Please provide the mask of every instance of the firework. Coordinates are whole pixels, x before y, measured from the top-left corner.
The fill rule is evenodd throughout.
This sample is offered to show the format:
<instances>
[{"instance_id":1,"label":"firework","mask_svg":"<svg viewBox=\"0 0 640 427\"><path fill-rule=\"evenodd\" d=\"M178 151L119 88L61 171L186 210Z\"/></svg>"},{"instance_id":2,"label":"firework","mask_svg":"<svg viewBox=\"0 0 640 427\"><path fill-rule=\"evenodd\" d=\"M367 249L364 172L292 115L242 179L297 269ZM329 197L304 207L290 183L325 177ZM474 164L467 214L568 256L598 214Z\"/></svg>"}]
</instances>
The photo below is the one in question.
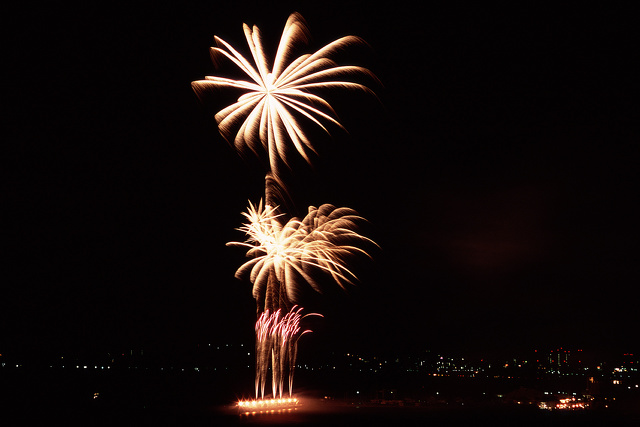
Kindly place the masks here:
<instances>
[{"instance_id":1,"label":"firework","mask_svg":"<svg viewBox=\"0 0 640 427\"><path fill-rule=\"evenodd\" d=\"M342 289L356 277L346 266L346 259L355 253L368 254L365 250L354 244L375 243L355 231L357 222L363 220L354 210L347 208L337 208L329 204L325 204L319 207L309 207L309 213L301 220L294 218L282 225L277 221L278 216L273 208L263 205L262 201L256 206L250 203L248 211L243 214L249 221L239 230L246 232L247 238L245 242L231 242L227 244L248 247L247 256L252 257L237 270L236 277L240 278L248 273L253 286L253 295L256 300L265 300L265 307L269 309L273 302L265 291L271 274L275 274L278 282L283 283L288 301L296 302L297 292L301 282L309 284L315 291L321 292L321 287L314 277L314 270L327 273Z\"/></svg>"},{"instance_id":2,"label":"firework","mask_svg":"<svg viewBox=\"0 0 640 427\"><path fill-rule=\"evenodd\" d=\"M316 89L337 88L357 89L373 93L367 86L347 80L352 76L365 75L375 79L372 73L365 68L357 66L339 66L330 58L338 51L352 44L364 43L359 37L347 36L334 41L312 54L305 54L293 59L293 49L308 40L308 30L301 14L293 13L288 17L271 69L263 45L259 27L243 24L244 32L255 66L239 53L228 43L218 37L214 37L218 47L211 47L212 58L215 64L220 58L227 58L248 76L251 80L236 80L214 76L192 82L192 88L200 98L208 90L220 88L234 88L246 91L235 103L218 112L215 116L221 134L241 152L247 148L257 154L263 149L268 153L270 169L277 176L277 158L287 164L288 145L292 144L301 157L311 164L309 153L316 151L303 130L300 120L310 121L328 133L325 123L331 123L342 128L331 105L322 97L312 92Z\"/></svg>"},{"instance_id":3,"label":"firework","mask_svg":"<svg viewBox=\"0 0 640 427\"><path fill-rule=\"evenodd\" d=\"M285 378L288 378L288 387L290 398L293 392L293 380L297 355L297 344L301 336L312 331L307 329L302 331L299 321L308 316L323 316L318 313L301 314L303 307L294 306L287 314L283 315L281 308L271 314L267 309L260 315L255 325L256 335L256 372L255 389L256 397L264 398L264 391L267 382L269 359L271 359L272 375L272 396L282 398Z\"/></svg>"},{"instance_id":4,"label":"firework","mask_svg":"<svg viewBox=\"0 0 640 427\"><path fill-rule=\"evenodd\" d=\"M248 260L236 271L236 278L248 273L258 307L258 319L256 323L256 398L264 395L270 361L272 370L272 393L281 397L287 375L290 396L292 392L298 339L310 330L301 330L302 308L291 307L303 281L320 293L322 287L313 277L318 272L325 272L342 288L356 277L346 266L346 259L356 253L368 254L360 246L364 243L374 243L356 232L356 224L362 220L355 211L326 204L319 207L310 207L307 215L301 220L294 218L286 221L278 211L278 205L290 197L278 171L279 163L290 166L287 156L290 152L298 153L307 163L311 163L311 156L316 150L303 129L303 124L314 124L328 134L330 126L342 127L333 108L318 92L328 88L354 89L374 93L366 86L351 79L366 76L377 82L374 75L365 68L352 65L338 65L332 58L337 52L350 45L364 43L359 37L347 36L334 41L314 53L295 56L294 50L309 40L308 28L300 14L289 15L271 67L263 46L260 29L243 24L244 33L253 59L253 64L223 39L215 37L217 46L210 49L214 64L220 59L229 60L248 76L250 80L237 80L214 76L192 82L192 89L201 99L205 92L219 88L236 89L244 92L235 102L215 114L220 134L240 152L248 150L259 156L265 151L269 162L265 182L265 204L250 205L244 216L249 221L240 228L247 236L245 242L231 242L227 244L247 247Z\"/></svg>"}]
</instances>

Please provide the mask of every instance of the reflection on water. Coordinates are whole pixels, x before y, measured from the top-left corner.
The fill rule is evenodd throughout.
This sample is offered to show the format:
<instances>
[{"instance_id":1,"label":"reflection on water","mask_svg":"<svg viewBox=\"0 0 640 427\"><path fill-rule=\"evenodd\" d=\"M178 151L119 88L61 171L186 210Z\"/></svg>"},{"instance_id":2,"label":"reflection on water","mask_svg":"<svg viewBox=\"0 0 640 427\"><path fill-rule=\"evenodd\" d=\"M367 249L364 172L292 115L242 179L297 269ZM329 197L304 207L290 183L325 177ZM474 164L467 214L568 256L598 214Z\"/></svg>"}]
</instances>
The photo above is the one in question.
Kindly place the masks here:
<instances>
[{"instance_id":1,"label":"reflection on water","mask_svg":"<svg viewBox=\"0 0 640 427\"><path fill-rule=\"evenodd\" d=\"M374 425L448 427L476 425L486 422L496 426L615 426L640 425L637 410L630 413L606 410L562 411L549 411L538 409L537 405L467 405L463 407L449 404L414 406L390 406L356 403L345 400L320 399L323 394L314 392L300 396L300 405L290 410L257 411L241 414L236 403L239 398L233 391L241 388L233 382L213 381L208 377L112 375L107 377L71 376L66 373L48 374L38 371L31 375L0 375L0 426L5 427L5 420L16 420L13 425L48 425L59 423L68 426L195 426L238 426L259 425L344 426Z\"/></svg>"},{"instance_id":2,"label":"reflection on water","mask_svg":"<svg viewBox=\"0 0 640 427\"><path fill-rule=\"evenodd\" d=\"M450 427L475 425L489 422L493 426L575 426L587 427L606 425L610 426L625 425L622 420L618 420L609 414L580 412L568 413L552 413L534 408L461 408L437 409L421 407L398 407L360 406L354 404L307 399L301 407L288 410L245 412L239 413L236 406L232 405L217 407L210 412L209 425L239 426L244 425L270 425L337 426L376 425L427 426L431 427L444 426Z\"/></svg>"},{"instance_id":3,"label":"reflection on water","mask_svg":"<svg viewBox=\"0 0 640 427\"><path fill-rule=\"evenodd\" d=\"M37 425L39 420L50 424L60 421L66 426L176 426L213 426L288 425L332 427L371 425L450 427L489 424L493 427L500 426L518 427L537 426L627 426L631 420L613 417L608 413L583 411L576 412L544 411L535 407L451 408L358 406L354 404L308 399L299 407L269 411L239 412L236 404L220 405L208 405L201 402L132 407L125 404L99 404L100 399L91 399L91 404L82 406L70 404L60 406L41 401L13 408L20 422L14 425Z\"/></svg>"}]
</instances>

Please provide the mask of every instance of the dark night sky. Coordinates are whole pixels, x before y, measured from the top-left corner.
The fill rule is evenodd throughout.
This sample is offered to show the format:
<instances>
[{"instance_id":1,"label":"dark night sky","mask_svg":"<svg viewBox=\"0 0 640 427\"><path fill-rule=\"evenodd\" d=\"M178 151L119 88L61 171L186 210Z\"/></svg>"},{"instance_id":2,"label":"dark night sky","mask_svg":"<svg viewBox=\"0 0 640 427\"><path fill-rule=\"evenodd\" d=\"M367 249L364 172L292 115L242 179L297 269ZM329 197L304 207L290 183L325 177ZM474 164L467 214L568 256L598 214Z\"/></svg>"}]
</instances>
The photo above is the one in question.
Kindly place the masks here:
<instances>
[{"instance_id":1,"label":"dark night sky","mask_svg":"<svg viewBox=\"0 0 640 427\"><path fill-rule=\"evenodd\" d=\"M360 265L362 283L347 296L332 292L312 303L328 315L309 344L387 349L395 346L450 349L479 354L562 345L597 349L639 350L637 216L638 98L632 87L638 75L633 14L625 10L439 8L377 5L370 2L286 3L272 9L259 2L220 4L214 1L156 6L47 6L18 11L5 44L3 90L4 118L1 240L3 247L1 275L0 350L30 351L183 346L198 342L232 340L251 342L255 312L249 284L233 279L234 270L244 259L242 252L223 244L243 237L237 232L247 200L262 197L264 171L255 159L242 159L218 134L212 114L234 99L223 92L207 106L198 101L189 83L204 76L234 71L230 65L216 72L207 52L215 34L247 53L241 22L258 24L269 42L276 44L289 12L300 11L308 22L314 50L345 34L363 36L371 48L354 47L342 62L368 66L383 84L374 87L381 101L360 94L336 94L330 98L348 132L318 142L322 155L312 170L303 166L295 171L299 207L329 203L353 207L371 222L365 231L381 245L372 263Z\"/></svg>"}]
</instances>

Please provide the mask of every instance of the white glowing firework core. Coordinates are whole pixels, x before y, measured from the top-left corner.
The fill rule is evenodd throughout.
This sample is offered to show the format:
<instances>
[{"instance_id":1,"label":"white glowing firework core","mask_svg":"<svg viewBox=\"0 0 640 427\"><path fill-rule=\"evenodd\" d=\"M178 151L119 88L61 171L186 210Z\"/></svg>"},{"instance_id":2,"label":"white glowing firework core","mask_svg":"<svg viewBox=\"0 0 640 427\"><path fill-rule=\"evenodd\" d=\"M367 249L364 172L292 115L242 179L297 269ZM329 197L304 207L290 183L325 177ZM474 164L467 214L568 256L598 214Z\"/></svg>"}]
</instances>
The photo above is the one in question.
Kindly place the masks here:
<instances>
[{"instance_id":1,"label":"white glowing firework core","mask_svg":"<svg viewBox=\"0 0 640 427\"><path fill-rule=\"evenodd\" d=\"M313 54L305 54L292 60L292 51L295 46L308 40L308 31L301 15L294 13L287 20L273 63L273 69L269 70L267 56L263 48L259 27L243 24L243 29L255 66L234 49L230 44L215 36L218 47L211 47L212 59L221 56L228 59L250 77L251 81L237 80L214 76L192 82L193 89L199 97L207 90L223 87L237 88L249 91L238 98L237 102L219 111L215 117L222 135L238 149L246 147L257 153L260 145L267 151L272 173L277 170L276 157L287 163L286 156L287 141L291 141L297 151L307 162L311 162L307 152L315 152L311 141L305 136L299 121L300 116L311 121L328 133L321 119L343 128L336 118L335 112L326 100L309 91L318 88L329 88L336 87L362 90L373 93L370 89L361 84L341 79L354 74L367 75L375 78L369 70L356 66L337 66L330 56L347 45L363 42L355 36L347 36L332 42Z\"/></svg>"},{"instance_id":2,"label":"white glowing firework core","mask_svg":"<svg viewBox=\"0 0 640 427\"><path fill-rule=\"evenodd\" d=\"M329 274L338 285L344 288L344 283L351 283L355 276L345 265L345 258L356 253L367 254L365 250L352 244L356 242L373 242L355 231L357 221L364 220L349 208L339 208L326 204L319 207L309 207L309 212L302 221L294 218L283 225L277 220L279 216L272 207L263 205L261 200L256 207L250 202L248 211L243 214L249 221L239 229L248 236L245 242L231 242L227 244L248 247L247 256L254 257L242 265L236 272L236 277L241 278L246 272L250 272L250 279L253 284L253 294L256 299L260 298L267 284L270 270L274 271L278 280L286 286L287 296L294 302L300 277L315 290L321 292L320 286L311 273L314 268Z\"/></svg>"}]
</instances>

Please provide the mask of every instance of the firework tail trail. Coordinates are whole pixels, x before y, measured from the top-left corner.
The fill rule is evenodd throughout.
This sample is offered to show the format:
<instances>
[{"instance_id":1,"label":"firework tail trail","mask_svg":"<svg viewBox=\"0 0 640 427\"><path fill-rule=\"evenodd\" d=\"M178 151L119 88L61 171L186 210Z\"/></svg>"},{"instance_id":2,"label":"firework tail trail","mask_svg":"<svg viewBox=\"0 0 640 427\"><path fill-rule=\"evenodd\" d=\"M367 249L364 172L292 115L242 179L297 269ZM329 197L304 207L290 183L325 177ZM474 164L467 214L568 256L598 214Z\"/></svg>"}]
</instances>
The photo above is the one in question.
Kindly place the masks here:
<instances>
[{"instance_id":1,"label":"firework tail trail","mask_svg":"<svg viewBox=\"0 0 640 427\"><path fill-rule=\"evenodd\" d=\"M284 386L284 379L290 357L289 346L292 336L296 334L300 329L298 325L299 323L298 319L294 319L294 312L293 310L284 316L274 329L274 353L278 356L273 365L278 369L277 376L274 368L274 374L273 383L277 385L277 389L278 397L282 397Z\"/></svg>"},{"instance_id":2,"label":"firework tail trail","mask_svg":"<svg viewBox=\"0 0 640 427\"><path fill-rule=\"evenodd\" d=\"M312 313L301 315L303 308L296 305L284 317L280 309L270 315L269 309L263 312L256 323L256 370L255 389L256 397L264 398L264 392L267 382L269 361L271 362L272 374L272 391L273 397L282 397L285 390L285 378L287 378L289 396L293 394L293 382L297 352L297 344L301 336L312 330L305 330L301 332L300 321L307 316L323 316L318 313Z\"/></svg>"},{"instance_id":3,"label":"firework tail trail","mask_svg":"<svg viewBox=\"0 0 640 427\"><path fill-rule=\"evenodd\" d=\"M269 331L272 320L268 310L265 310L261 315L256 323L256 371L255 388L256 398L258 398L258 392L260 389L260 397L264 399L264 392L266 381L268 368L269 340Z\"/></svg>"},{"instance_id":4,"label":"firework tail trail","mask_svg":"<svg viewBox=\"0 0 640 427\"><path fill-rule=\"evenodd\" d=\"M271 330L271 354L272 358L271 362L272 370L272 390L274 398L278 396L278 388L281 392L280 380L281 376L280 365L280 358L281 348L279 344L279 330L281 327L281 318L280 320L281 311L279 308L275 314L275 318Z\"/></svg>"}]
</instances>

